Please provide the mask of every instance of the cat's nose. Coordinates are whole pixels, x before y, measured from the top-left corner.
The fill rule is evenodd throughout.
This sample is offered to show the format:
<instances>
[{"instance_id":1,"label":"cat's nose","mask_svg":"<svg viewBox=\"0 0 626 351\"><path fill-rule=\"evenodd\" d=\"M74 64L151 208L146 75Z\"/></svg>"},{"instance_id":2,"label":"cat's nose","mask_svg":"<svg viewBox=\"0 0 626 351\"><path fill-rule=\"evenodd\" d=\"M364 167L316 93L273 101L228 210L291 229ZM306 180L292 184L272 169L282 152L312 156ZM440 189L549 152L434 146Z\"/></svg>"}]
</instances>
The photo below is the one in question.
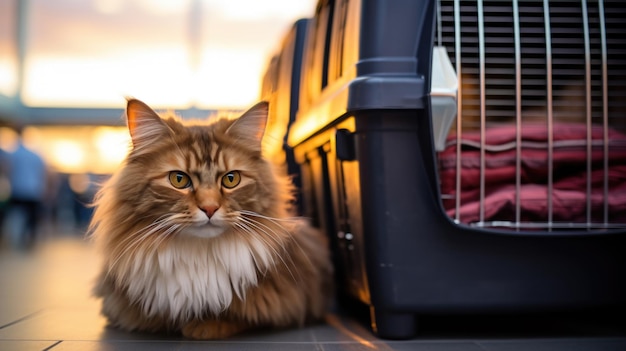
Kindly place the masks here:
<instances>
[{"instance_id":1,"label":"cat's nose","mask_svg":"<svg viewBox=\"0 0 626 351\"><path fill-rule=\"evenodd\" d=\"M210 205L201 207L200 208L209 218L210 219L215 213L219 208L219 206L215 205Z\"/></svg>"}]
</instances>

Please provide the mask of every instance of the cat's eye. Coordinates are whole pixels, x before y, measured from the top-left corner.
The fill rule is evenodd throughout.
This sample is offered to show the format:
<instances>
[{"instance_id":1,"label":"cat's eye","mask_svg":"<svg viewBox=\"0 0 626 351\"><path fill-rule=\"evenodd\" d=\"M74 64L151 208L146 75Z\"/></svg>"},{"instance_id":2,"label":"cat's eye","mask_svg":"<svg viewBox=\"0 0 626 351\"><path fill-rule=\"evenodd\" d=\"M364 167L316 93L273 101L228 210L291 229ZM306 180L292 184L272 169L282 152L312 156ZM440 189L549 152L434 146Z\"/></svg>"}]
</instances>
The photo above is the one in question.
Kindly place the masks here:
<instances>
[{"instance_id":1,"label":"cat's eye","mask_svg":"<svg viewBox=\"0 0 626 351\"><path fill-rule=\"evenodd\" d=\"M239 184L241 180L241 176L239 172L237 171L230 171L222 177L222 185L226 188L231 189L235 187Z\"/></svg>"},{"instance_id":2,"label":"cat's eye","mask_svg":"<svg viewBox=\"0 0 626 351\"><path fill-rule=\"evenodd\" d=\"M169 180L172 186L173 186L178 189L184 189L190 187L192 183L190 178L188 175L181 171L171 171L169 174Z\"/></svg>"}]
</instances>

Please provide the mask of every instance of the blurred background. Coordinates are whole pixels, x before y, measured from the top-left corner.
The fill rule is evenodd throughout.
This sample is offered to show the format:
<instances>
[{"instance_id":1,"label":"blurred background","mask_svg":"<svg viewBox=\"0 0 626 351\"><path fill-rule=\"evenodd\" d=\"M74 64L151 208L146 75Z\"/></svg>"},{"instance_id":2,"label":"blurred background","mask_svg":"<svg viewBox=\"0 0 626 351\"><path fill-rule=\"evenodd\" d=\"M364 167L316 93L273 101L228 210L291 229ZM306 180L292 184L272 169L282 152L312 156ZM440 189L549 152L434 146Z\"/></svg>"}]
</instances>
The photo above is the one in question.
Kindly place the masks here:
<instances>
[{"instance_id":1,"label":"blurred background","mask_svg":"<svg viewBox=\"0 0 626 351\"><path fill-rule=\"evenodd\" d=\"M310 16L314 11L314 0L61 0L0 0L0 224L3 246L27 248L33 245L37 238L64 233L82 234L92 213L88 205L98 187L119 164L126 154L129 141L123 118L126 97L137 97L159 110L174 110L185 118L201 118L225 110L240 110L254 103L259 97L262 73L283 35L298 18Z\"/></svg>"}]
</instances>

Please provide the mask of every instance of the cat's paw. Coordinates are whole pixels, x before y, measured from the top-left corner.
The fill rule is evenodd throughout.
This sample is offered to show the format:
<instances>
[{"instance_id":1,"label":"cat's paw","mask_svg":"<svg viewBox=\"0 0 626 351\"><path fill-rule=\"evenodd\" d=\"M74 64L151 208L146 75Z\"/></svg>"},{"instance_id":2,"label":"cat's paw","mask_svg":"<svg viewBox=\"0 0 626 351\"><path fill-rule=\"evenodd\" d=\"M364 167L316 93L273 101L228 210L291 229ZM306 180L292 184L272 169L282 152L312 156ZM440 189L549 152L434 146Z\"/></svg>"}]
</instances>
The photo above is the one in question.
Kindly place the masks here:
<instances>
[{"instance_id":1,"label":"cat's paw","mask_svg":"<svg viewBox=\"0 0 626 351\"><path fill-rule=\"evenodd\" d=\"M182 331L183 336L188 338L205 340L216 339L225 339L241 332L247 328L244 324L227 321L211 320L194 320L183 326Z\"/></svg>"}]
</instances>

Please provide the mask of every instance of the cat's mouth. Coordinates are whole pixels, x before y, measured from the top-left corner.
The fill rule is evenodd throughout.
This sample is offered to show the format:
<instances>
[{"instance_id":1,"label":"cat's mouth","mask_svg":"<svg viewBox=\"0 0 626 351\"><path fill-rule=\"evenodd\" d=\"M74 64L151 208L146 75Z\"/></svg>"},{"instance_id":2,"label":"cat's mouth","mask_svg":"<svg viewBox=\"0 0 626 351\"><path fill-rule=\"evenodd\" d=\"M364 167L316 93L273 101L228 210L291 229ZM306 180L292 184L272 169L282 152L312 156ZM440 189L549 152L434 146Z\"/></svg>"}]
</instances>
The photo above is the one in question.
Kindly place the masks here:
<instances>
[{"instance_id":1,"label":"cat's mouth","mask_svg":"<svg viewBox=\"0 0 626 351\"><path fill-rule=\"evenodd\" d=\"M195 218L191 225L181 231L185 234L191 235L202 238L213 238L225 232L227 227L225 223L216 216L210 219L204 215L203 217L197 216L200 218Z\"/></svg>"},{"instance_id":2,"label":"cat's mouth","mask_svg":"<svg viewBox=\"0 0 626 351\"><path fill-rule=\"evenodd\" d=\"M205 223L199 222L195 222L190 226L181 231L186 234L198 237L205 238L211 238L216 237L223 233L226 229L225 226L217 224L207 220Z\"/></svg>"},{"instance_id":3,"label":"cat's mouth","mask_svg":"<svg viewBox=\"0 0 626 351\"><path fill-rule=\"evenodd\" d=\"M211 238L216 237L226 231L227 227L223 221L217 213L211 218L209 218L203 213L197 213L194 217L191 225L184 229L183 233L198 237L205 238Z\"/></svg>"}]
</instances>

